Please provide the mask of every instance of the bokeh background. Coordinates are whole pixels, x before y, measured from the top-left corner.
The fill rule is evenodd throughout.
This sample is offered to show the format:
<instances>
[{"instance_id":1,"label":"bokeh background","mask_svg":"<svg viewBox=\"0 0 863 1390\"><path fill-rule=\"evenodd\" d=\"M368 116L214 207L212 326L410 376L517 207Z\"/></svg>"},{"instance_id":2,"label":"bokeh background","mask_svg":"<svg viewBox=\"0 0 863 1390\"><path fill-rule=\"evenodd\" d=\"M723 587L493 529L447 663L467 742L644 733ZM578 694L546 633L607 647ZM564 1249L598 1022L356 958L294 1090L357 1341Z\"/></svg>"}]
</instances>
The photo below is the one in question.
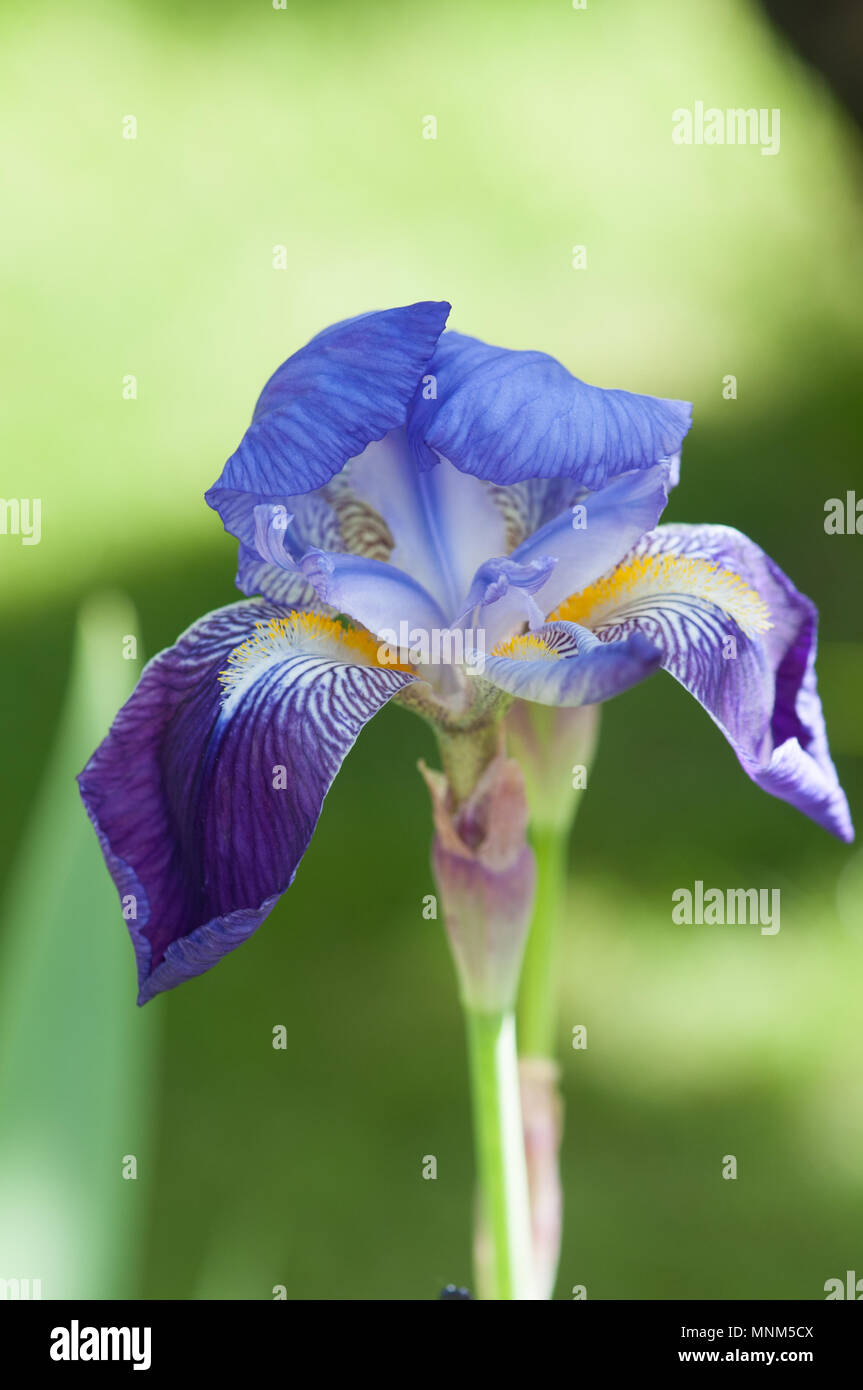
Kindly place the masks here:
<instances>
[{"instance_id":1,"label":"bokeh background","mask_svg":"<svg viewBox=\"0 0 863 1390\"><path fill-rule=\"evenodd\" d=\"M141 653L154 654L204 611L232 600L235 548L201 498L243 432L259 389L276 365L330 320L425 297L452 300L451 326L508 346L542 348L594 383L692 399L695 422L667 519L733 523L759 541L822 608L820 678L835 758L859 820L863 745L862 537L824 534L824 501L860 486L861 176L859 132L829 79L756 6L735 0L568 4L568 0L407 3L94 3L8 7L0 18L5 233L0 262L4 309L1 495L43 499L41 544L0 535L2 922L0 942L0 1278L41 1278L44 1297L267 1298L434 1298L445 1281L470 1282L472 1156L462 1027L441 924L424 921L430 818L415 759L435 756L427 729L403 710L389 709L363 733L331 795L297 882L255 938L210 974L137 1010L132 950L72 781L141 667L122 658L122 637L139 632ZM663 674L604 709L601 748L574 834L560 986L566 1224L558 1297L585 1283L589 1298L822 1298L825 1280L863 1267L863 859L748 782L715 727ZM710 885L780 887L782 929L674 927L669 894L699 878ZM781 150L673 145L671 111L694 104L781 108ZM829 31L840 68L856 33L850 21ZM567 1048L573 1023L588 1024L588 1051ZM722 1155L738 1156L738 1181L721 1180ZM287 1026L287 1050L272 1049L273 1025ZM426 1154L438 1157L437 1181L420 1176ZM587 247L587 268L572 269L572 246ZM137 139L121 138L125 116L137 117Z\"/></svg>"}]
</instances>

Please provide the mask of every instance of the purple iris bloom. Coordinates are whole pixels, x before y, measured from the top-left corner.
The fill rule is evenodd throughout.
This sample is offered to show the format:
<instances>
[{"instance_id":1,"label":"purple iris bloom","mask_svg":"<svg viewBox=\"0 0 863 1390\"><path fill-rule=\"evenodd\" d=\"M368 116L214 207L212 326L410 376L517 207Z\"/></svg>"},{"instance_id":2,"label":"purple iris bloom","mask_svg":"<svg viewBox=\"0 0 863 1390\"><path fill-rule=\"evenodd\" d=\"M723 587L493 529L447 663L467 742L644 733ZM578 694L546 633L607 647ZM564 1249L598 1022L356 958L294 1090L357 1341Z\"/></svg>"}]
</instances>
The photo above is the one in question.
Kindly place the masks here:
<instances>
[{"instance_id":1,"label":"purple iris bloom","mask_svg":"<svg viewBox=\"0 0 863 1390\"><path fill-rule=\"evenodd\" d=\"M815 677L816 609L753 542L727 526L657 525L677 473L691 414L688 404L586 385L545 354L500 349L444 329L449 305L427 302L362 316L331 326L279 367L260 395L251 424L206 498L239 543L238 586L250 598L206 615L146 667L136 689L79 778L81 793L121 898L137 957L141 1003L210 967L254 932L291 883L314 831L325 795L364 723L394 697L444 725L476 711L495 720L513 697L573 707L610 698L663 667L691 692L722 730L750 778L846 841L854 837L848 808L829 753Z\"/></svg>"}]
</instances>

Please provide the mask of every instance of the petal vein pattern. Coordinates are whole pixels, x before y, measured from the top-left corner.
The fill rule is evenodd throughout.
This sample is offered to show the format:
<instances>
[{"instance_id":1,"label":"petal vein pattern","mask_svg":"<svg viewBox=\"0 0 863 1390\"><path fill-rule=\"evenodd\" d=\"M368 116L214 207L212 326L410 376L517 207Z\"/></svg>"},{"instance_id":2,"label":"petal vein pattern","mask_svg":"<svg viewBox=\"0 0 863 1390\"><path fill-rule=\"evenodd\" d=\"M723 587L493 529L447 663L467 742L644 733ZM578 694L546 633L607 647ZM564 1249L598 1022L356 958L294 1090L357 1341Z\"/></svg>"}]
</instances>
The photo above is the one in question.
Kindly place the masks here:
<instances>
[{"instance_id":1,"label":"petal vein pattern","mask_svg":"<svg viewBox=\"0 0 863 1390\"><path fill-rule=\"evenodd\" d=\"M817 609L755 543L733 528L716 525L668 525L647 533L617 569L560 605L556 616L590 625L603 642L614 644L639 633L662 653L662 664L701 704L726 736L747 775L762 789L786 801L843 840L854 839L850 813L830 755L816 680Z\"/></svg>"},{"instance_id":2,"label":"petal vein pattern","mask_svg":"<svg viewBox=\"0 0 863 1390\"><path fill-rule=\"evenodd\" d=\"M78 780L118 891L134 901L134 913L127 921L138 961L140 1003L209 968L253 933L291 882L315 828L324 798L344 757L367 720L415 677L404 671L367 664L369 636L342 632L333 621L314 614L287 614L265 603L244 602L206 616L147 666L135 691Z\"/></svg>"}]
</instances>

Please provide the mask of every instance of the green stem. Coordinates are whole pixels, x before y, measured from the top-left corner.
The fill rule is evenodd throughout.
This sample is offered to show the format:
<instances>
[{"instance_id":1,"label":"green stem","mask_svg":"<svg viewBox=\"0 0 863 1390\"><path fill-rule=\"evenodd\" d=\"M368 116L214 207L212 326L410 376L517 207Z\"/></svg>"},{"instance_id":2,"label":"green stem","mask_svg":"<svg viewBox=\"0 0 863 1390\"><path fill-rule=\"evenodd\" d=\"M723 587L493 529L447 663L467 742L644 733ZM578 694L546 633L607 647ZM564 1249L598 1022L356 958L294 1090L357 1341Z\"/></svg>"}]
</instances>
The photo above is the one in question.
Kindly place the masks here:
<instances>
[{"instance_id":1,"label":"green stem","mask_svg":"<svg viewBox=\"0 0 863 1390\"><path fill-rule=\"evenodd\" d=\"M523 1300L533 1298L533 1284L530 1216L515 1037L515 1019L512 1011L482 1013L467 1009L466 1016L475 1139L482 1214L491 1249L486 1297L501 1300Z\"/></svg>"},{"instance_id":2,"label":"green stem","mask_svg":"<svg viewBox=\"0 0 863 1390\"><path fill-rule=\"evenodd\" d=\"M557 937L565 896L569 831L548 826L533 830L532 838L537 864L537 891L532 921L524 957L519 998L519 1040L521 1056L554 1058L556 1050L554 1044L556 1027Z\"/></svg>"}]
</instances>

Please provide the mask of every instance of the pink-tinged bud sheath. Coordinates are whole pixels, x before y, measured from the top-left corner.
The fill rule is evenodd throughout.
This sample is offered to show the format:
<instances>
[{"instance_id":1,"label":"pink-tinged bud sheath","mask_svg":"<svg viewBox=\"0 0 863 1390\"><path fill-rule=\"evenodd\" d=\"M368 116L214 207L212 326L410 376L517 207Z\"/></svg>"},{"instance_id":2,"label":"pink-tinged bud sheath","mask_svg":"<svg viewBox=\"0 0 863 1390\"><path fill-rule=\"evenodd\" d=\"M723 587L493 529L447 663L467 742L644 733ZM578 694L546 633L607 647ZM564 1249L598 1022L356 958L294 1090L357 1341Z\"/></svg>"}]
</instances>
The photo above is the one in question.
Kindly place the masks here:
<instances>
[{"instance_id":1,"label":"pink-tinged bud sheath","mask_svg":"<svg viewBox=\"0 0 863 1390\"><path fill-rule=\"evenodd\" d=\"M536 875L533 853L526 840L528 811L522 774L517 762L498 756L491 760L468 798L455 808L445 776L420 765L432 797L436 835L433 848L433 865L464 1003L470 1010L490 1013L513 1007L521 961L534 898Z\"/></svg>"}]
</instances>

